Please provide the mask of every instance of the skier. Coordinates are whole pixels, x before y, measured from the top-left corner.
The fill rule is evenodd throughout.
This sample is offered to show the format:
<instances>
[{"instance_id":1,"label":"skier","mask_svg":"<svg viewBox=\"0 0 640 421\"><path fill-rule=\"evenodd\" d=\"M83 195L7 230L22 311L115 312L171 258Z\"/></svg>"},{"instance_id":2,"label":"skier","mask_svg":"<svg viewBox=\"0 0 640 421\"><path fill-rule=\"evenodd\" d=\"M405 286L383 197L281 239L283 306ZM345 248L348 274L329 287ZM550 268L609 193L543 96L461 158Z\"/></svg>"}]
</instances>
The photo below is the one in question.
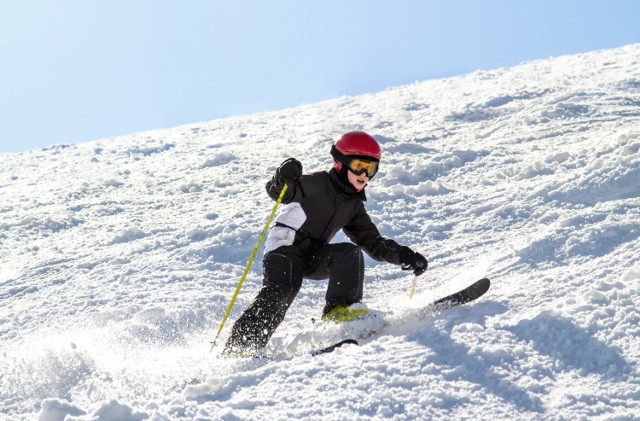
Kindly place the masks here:
<instances>
[{"instance_id":1,"label":"skier","mask_svg":"<svg viewBox=\"0 0 640 421\"><path fill-rule=\"evenodd\" d=\"M333 145L330 153L335 160L332 170L302 175L302 164L294 158L289 158L282 163L266 186L269 196L276 201L285 183L288 187L281 203L288 204L276 221L266 240L263 261L263 285L257 296L236 322L222 354L232 356L253 356L267 344L301 287L303 278L318 280L329 279L325 305L322 314L324 320L347 321L363 316L364 309L349 309L350 305L361 302L363 295L364 265L363 249L375 260L401 265L403 269L412 269L416 277L425 272L428 265L426 258L407 247L382 237L367 213L363 203L366 199L364 188L377 172L381 156L380 147L376 140L365 132L356 131L346 133ZM353 242L330 244L331 239L341 228Z\"/></svg>"}]
</instances>

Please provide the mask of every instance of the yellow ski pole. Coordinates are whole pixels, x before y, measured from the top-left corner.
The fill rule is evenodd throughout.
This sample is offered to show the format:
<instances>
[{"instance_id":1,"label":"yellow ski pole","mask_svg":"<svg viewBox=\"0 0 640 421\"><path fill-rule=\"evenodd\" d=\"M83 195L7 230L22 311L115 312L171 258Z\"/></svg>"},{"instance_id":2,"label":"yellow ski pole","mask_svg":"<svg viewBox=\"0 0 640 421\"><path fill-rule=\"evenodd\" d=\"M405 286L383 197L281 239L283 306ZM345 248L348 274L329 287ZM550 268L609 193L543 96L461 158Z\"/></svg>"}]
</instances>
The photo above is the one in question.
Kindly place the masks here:
<instances>
[{"instance_id":1,"label":"yellow ski pole","mask_svg":"<svg viewBox=\"0 0 640 421\"><path fill-rule=\"evenodd\" d=\"M417 284L418 276L414 276L412 284L412 287L410 291L409 298L410 299L412 299L414 295L416 288Z\"/></svg>"},{"instance_id":2,"label":"yellow ski pole","mask_svg":"<svg viewBox=\"0 0 640 421\"><path fill-rule=\"evenodd\" d=\"M246 266L241 278L236 288L233 296L231 300L212 344L210 352L212 352L233 306L252 263L266 234L271 223L289 185L285 184L282 189L280 194L272 211L266 224L259 237L258 242L255 247Z\"/></svg>"}]
</instances>

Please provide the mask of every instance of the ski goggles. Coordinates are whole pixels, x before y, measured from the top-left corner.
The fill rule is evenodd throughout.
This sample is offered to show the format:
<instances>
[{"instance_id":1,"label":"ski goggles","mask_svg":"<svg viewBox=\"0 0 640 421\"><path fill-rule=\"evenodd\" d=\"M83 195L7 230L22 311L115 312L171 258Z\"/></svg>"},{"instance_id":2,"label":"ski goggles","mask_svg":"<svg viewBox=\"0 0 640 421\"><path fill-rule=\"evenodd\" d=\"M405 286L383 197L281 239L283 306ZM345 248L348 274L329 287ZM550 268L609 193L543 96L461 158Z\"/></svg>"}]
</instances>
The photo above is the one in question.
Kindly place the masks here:
<instances>
[{"instance_id":1,"label":"ski goggles","mask_svg":"<svg viewBox=\"0 0 640 421\"><path fill-rule=\"evenodd\" d=\"M350 171L357 175L361 175L365 172L368 178L373 178L377 171L379 163L375 161L371 161L358 158L352 158L346 163Z\"/></svg>"}]
</instances>

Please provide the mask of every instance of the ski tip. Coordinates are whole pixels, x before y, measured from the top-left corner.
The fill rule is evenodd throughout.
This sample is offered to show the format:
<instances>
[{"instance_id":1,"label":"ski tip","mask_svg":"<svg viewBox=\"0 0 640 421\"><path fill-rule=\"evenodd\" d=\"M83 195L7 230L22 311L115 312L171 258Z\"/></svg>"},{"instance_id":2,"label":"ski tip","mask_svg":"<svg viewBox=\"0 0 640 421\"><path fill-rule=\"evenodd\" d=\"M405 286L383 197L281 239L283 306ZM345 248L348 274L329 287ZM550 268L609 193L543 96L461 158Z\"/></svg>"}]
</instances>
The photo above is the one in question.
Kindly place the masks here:
<instances>
[{"instance_id":1,"label":"ski tip","mask_svg":"<svg viewBox=\"0 0 640 421\"><path fill-rule=\"evenodd\" d=\"M491 283L490 279L485 277L477 281L476 284L479 287L486 287L487 289L490 287Z\"/></svg>"},{"instance_id":2,"label":"ski tip","mask_svg":"<svg viewBox=\"0 0 640 421\"><path fill-rule=\"evenodd\" d=\"M485 277L476 282L473 286L474 289L481 295L482 295L488 291L490 287L491 283L490 279Z\"/></svg>"}]
</instances>

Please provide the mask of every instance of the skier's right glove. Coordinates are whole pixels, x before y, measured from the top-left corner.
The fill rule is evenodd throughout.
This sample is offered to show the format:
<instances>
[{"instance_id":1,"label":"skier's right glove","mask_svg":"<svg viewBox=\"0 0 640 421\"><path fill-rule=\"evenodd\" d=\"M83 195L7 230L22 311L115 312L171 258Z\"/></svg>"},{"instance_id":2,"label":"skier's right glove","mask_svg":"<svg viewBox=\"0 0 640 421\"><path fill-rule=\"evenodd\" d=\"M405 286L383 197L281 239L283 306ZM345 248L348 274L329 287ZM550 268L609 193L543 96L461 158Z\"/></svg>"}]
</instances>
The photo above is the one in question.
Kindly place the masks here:
<instances>
[{"instance_id":1,"label":"skier's right glove","mask_svg":"<svg viewBox=\"0 0 640 421\"><path fill-rule=\"evenodd\" d=\"M295 183L302 174L303 168L301 162L294 158L289 158L284 161L276 171L276 177L283 182L287 184Z\"/></svg>"},{"instance_id":2,"label":"skier's right glove","mask_svg":"<svg viewBox=\"0 0 640 421\"><path fill-rule=\"evenodd\" d=\"M426 258L420 254L415 252L408 247L404 246L400 250L399 255L403 271L404 270L413 270L415 275L418 276L422 274L427 270L428 266L428 262Z\"/></svg>"}]
</instances>

